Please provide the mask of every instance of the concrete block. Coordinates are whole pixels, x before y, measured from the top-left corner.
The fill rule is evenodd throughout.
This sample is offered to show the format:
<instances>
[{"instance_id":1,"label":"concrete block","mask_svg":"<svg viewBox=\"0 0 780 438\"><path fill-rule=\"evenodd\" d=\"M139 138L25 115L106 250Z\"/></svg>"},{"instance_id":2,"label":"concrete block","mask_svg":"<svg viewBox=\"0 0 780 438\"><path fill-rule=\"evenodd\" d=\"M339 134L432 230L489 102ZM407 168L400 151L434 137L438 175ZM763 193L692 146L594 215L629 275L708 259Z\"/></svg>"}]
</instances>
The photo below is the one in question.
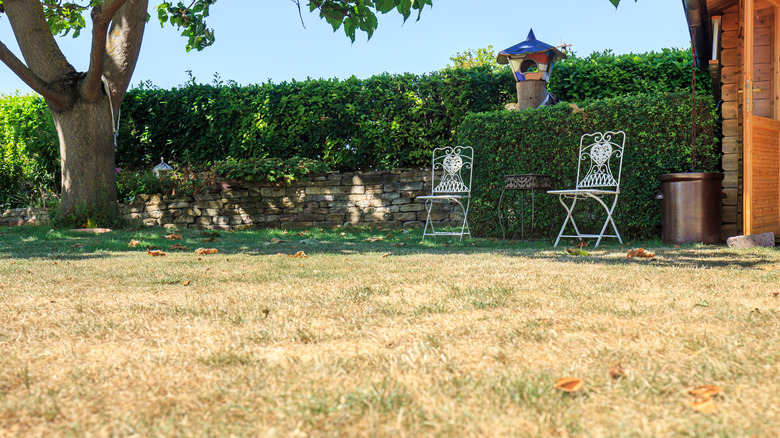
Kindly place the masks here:
<instances>
[{"instance_id":1,"label":"concrete block","mask_svg":"<svg viewBox=\"0 0 780 438\"><path fill-rule=\"evenodd\" d=\"M746 235L734 236L727 239L727 246L740 249L759 247L775 247L775 240L774 233L768 232L769 233L764 233L752 235Z\"/></svg>"}]
</instances>

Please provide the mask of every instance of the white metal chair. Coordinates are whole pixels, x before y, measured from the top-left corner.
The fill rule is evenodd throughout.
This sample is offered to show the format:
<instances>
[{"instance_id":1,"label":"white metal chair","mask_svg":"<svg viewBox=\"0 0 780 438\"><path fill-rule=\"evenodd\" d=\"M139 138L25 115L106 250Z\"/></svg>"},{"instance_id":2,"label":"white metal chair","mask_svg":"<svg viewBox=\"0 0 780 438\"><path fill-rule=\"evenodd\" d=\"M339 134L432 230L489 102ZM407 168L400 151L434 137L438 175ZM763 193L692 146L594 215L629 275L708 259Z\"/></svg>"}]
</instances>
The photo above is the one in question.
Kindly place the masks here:
<instances>
[{"instance_id":1,"label":"white metal chair","mask_svg":"<svg viewBox=\"0 0 780 438\"><path fill-rule=\"evenodd\" d=\"M546 193L557 194L560 202L566 210L567 214L554 245L557 246L561 238L573 237L578 239L591 238L598 238L594 246L596 248L604 237L614 237L623 242L612 217L620 192L620 182L624 152L625 139L626 135L623 131L609 131L604 133L598 132L583 135L580 140L576 186L573 190L551 190ZM574 218L574 210L579 200L594 199L603 207L606 214L606 218L599 234L585 234L581 233ZM573 228L576 234L563 234L569 222ZM605 234L608 224L614 229L614 234Z\"/></svg>"},{"instance_id":2,"label":"white metal chair","mask_svg":"<svg viewBox=\"0 0 780 438\"><path fill-rule=\"evenodd\" d=\"M416 198L425 201L425 207L427 211L427 217L423 237L423 242L426 236L460 236L461 241L464 235L471 237L467 217L470 203L471 193L473 155L473 148L469 146L455 146L453 147L435 148L433 152L431 174L432 191L430 196L420 196ZM447 231L442 228L435 230L432 215L433 206L437 204L456 204L462 212L462 222L456 231Z\"/></svg>"}]
</instances>

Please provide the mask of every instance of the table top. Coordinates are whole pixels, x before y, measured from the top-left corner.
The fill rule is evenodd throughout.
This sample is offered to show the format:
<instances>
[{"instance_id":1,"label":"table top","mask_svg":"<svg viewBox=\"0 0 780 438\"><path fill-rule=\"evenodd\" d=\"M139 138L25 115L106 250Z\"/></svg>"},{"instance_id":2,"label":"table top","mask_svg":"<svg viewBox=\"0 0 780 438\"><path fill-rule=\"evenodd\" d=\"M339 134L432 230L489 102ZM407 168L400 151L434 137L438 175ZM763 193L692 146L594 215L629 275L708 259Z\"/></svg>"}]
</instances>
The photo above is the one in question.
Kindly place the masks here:
<instances>
[{"instance_id":1,"label":"table top","mask_svg":"<svg viewBox=\"0 0 780 438\"><path fill-rule=\"evenodd\" d=\"M544 189L548 189L552 187L552 180L551 175L545 174L516 174L512 175L505 175L504 177L505 185L504 190L523 190Z\"/></svg>"}]
</instances>

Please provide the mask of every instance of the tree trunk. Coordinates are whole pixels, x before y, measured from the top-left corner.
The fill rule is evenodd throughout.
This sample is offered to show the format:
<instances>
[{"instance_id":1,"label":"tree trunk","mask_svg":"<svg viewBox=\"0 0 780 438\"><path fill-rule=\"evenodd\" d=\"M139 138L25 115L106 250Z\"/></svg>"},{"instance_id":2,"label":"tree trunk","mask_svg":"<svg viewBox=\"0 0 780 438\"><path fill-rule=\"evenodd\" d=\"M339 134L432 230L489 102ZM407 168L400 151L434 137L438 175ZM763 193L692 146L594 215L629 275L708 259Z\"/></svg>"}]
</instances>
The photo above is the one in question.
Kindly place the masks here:
<instances>
[{"instance_id":1,"label":"tree trunk","mask_svg":"<svg viewBox=\"0 0 780 438\"><path fill-rule=\"evenodd\" d=\"M103 94L96 102L89 102L79 99L73 107L64 111L51 111L58 134L60 146L62 175L61 212L65 218L86 222L89 219L99 222L113 221L118 215L115 164L115 150L111 117L111 110L107 96Z\"/></svg>"}]
</instances>

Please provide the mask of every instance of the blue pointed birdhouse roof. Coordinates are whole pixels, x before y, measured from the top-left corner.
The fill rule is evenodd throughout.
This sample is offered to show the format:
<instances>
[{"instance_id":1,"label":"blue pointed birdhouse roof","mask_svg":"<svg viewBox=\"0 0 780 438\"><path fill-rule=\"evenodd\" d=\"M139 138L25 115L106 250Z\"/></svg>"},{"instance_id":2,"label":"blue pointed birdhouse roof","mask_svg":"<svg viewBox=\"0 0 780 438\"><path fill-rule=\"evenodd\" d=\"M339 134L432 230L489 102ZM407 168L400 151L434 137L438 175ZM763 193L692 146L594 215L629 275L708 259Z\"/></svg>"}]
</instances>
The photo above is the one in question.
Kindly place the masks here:
<instances>
[{"instance_id":1,"label":"blue pointed birdhouse roof","mask_svg":"<svg viewBox=\"0 0 780 438\"><path fill-rule=\"evenodd\" d=\"M558 49L546 43L537 40L532 29L531 29L526 40L501 51L499 53L497 57L497 62L500 64L506 64L509 62L509 58L515 58L524 55L529 55L537 53L548 52L548 54L552 59L552 63L568 57Z\"/></svg>"}]
</instances>

